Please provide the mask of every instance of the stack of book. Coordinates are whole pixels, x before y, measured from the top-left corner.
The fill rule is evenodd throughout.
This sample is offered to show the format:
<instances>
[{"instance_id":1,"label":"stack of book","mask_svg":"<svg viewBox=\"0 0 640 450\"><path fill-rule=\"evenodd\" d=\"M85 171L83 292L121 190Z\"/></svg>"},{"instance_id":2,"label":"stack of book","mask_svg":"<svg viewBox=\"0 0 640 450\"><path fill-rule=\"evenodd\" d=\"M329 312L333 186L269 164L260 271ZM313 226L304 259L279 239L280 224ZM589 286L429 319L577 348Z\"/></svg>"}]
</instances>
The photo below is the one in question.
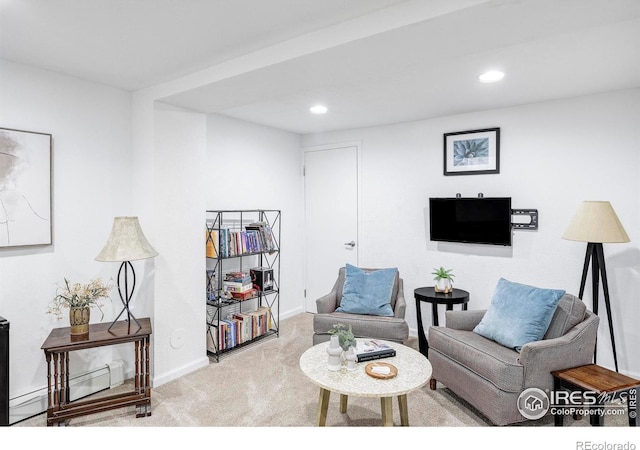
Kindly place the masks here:
<instances>
[{"instance_id":1,"label":"stack of book","mask_svg":"<svg viewBox=\"0 0 640 450\"><path fill-rule=\"evenodd\" d=\"M225 275L223 283L223 290L230 293L235 298L241 300L245 300L254 296L255 296L255 290L253 287L253 283L251 278L247 272L230 272Z\"/></svg>"},{"instance_id":2,"label":"stack of book","mask_svg":"<svg viewBox=\"0 0 640 450\"><path fill-rule=\"evenodd\" d=\"M361 362L379 359L396 356L396 351L387 344L379 340L371 339L373 340L358 340L356 347L356 361Z\"/></svg>"}]
</instances>

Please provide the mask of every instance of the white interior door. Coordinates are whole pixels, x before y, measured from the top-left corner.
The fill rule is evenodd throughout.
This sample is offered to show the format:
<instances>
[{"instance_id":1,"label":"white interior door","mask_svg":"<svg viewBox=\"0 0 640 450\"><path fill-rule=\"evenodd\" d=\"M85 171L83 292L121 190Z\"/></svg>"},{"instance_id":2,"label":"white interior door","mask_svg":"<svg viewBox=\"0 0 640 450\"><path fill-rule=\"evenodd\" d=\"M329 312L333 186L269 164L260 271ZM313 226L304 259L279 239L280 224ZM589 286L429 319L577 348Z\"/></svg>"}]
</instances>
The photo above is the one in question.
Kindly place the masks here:
<instances>
[{"instance_id":1,"label":"white interior door","mask_svg":"<svg viewBox=\"0 0 640 450\"><path fill-rule=\"evenodd\" d=\"M308 312L317 313L315 300L330 291L337 277L338 269L347 263L357 265L358 255L358 150L356 146L307 150L304 158L305 172L304 180L305 194L305 307Z\"/></svg>"}]
</instances>

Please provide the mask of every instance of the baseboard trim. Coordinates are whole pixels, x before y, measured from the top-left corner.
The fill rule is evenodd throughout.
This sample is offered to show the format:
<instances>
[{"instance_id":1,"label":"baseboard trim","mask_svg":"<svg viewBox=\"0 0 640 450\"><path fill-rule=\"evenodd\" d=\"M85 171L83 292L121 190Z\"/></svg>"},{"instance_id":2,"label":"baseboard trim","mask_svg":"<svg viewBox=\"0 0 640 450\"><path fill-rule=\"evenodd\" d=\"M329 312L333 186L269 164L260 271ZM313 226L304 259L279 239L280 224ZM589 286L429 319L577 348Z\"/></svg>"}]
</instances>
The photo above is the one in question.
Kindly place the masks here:
<instances>
[{"instance_id":1,"label":"baseboard trim","mask_svg":"<svg viewBox=\"0 0 640 450\"><path fill-rule=\"evenodd\" d=\"M121 361L114 361L102 367L79 374L70 376L69 382L72 401L101 391L118 385L124 377L123 372L123 365ZM47 397L47 387L43 387L34 391L21 395L10 400L9 405L9 424L11 425L45 412L48 406Z\"/></svg>"},{"instance_id":2,"label":"baseboard trim","mask_svg":"<svg viewBox=\"0 0 640 450\"><path fill-rule=\"evenodd\" d=\"M159 376L153 376L153 387L157 387L167 383L181 377L185 375L208 365L211 362L207 356L203 356L203 357L193 361L192 363L183 366Z\"/></svg>"}]
</instances>

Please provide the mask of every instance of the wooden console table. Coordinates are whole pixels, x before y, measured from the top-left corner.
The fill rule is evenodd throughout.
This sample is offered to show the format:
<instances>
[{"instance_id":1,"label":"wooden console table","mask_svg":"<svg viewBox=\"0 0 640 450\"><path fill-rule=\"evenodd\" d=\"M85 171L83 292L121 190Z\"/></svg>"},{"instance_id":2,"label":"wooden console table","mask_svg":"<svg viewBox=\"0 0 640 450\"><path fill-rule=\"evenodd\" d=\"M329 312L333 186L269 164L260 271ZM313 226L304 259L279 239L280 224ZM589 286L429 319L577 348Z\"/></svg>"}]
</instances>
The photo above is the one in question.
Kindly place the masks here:
<instances>
[{"instance_id":1,"label":"wooden console table","mask_svg":"<svg viewBox=\"0 0 640 450\"><path fill-rule=\"evenodd\" d=\"M150 355L150 336L152 331L149 317L138 320L142 328L130 333L127 321L119 321L108 331L110 324L106 323L90 324L88 336L81 338L71 336L69 327L53 329L41 347L44 351L47 364L48 392L47 426L58 424L74 417L101 412L135 404L137 417L151 416ZM85 400L70 401L69 371L69 352L74 351L132 342L135 347L135 371L133 391Z\"/></svg>"}]
</instances>

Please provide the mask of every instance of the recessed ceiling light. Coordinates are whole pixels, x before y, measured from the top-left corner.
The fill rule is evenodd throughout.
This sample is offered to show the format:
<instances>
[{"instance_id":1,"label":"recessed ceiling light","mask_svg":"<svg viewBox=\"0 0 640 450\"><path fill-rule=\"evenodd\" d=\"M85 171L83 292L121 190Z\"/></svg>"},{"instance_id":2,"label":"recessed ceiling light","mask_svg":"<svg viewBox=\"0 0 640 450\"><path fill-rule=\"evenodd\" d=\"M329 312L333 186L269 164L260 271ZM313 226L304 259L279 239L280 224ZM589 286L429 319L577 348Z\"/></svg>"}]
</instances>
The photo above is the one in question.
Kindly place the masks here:
<instances>
[{"instance_id":1,"label":"recessed ceiling light","mask_svg":"<svg viewBox=\"0 0 640 450\"><path fill-rule=\"evenodd\" d=\"M499 81L503 79L505 75L503 72L495 70L485 72L478 77L481 82L486 83L491 83Z\"/></svg>"},{"instance_id":2,"label":"recessed ceiling light","mask_svg":"<svg viewBox=\"0 0 640 450\"><path fill-rule=\"evenodd\" d=\"M310 112L314 114L323 114L327 113L328 109L326 106L322 105L315 105L310 108Z\"/></svg>"}]
</instances>

